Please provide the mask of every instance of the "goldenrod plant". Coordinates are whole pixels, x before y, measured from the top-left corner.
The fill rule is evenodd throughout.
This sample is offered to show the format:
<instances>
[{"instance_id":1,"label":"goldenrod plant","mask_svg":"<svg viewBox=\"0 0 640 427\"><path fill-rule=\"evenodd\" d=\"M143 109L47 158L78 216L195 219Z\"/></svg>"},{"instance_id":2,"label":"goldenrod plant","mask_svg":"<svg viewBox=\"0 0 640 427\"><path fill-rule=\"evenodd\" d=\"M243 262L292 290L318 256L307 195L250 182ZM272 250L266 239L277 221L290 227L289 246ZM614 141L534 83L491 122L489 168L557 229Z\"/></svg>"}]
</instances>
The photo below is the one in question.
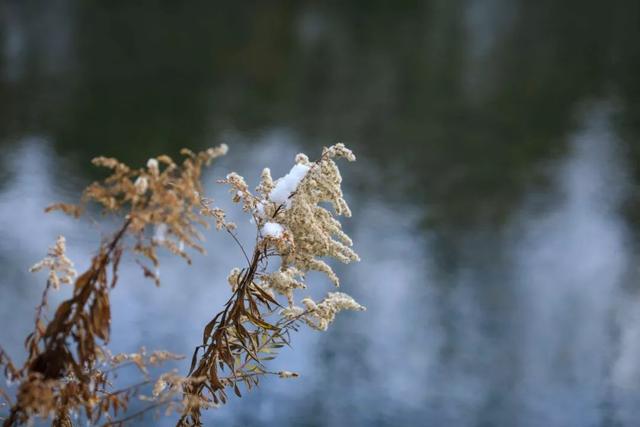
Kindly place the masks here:
<instances>
[{"instance_id":1,"label":"goldenrod plant","mask_svg":"<svg viewBox=\"0 0 640 427\"><path fill-rule=\"evenodd\" d=\"M87 271L78 275L66 253L66 240L60 236L45 258L32 267L33 272L45 270L48 275L41 301L36 310L34 331L26 337L26 361L20 366L15 365L0 347L0 360L8 384L13 383L16 389L0 389L0 413L4 427L23 425L39 417L51 420L53 426L72 426L76 419L84 416L90 425L123 425L161 407L167 415L177 413L177 426L202 426L202 410L216 407L228 401L227 389L241 397L241 388L252 389L266 374L291 379L299 374L284 370L268 370L266 362L275 358L279 349L290 344L291 333L304 324L318 330L326 330L340 310L365 310L346 293L331 292L319 303L306 296L298 301L297 294L307 288L306 273L312 270L323 272L336 287L340 280L324 259L331 258L347 263L359 260L337 217L352 215L341 191L342 179L335 160L341 158L354 162L354 154L341 143L324 149L319 159L312 163L304 154L297 155L290 173L274 181L268 168L263 170L260 182L253 193L240 175L232 173L219 182L230 186L233 201L238 203L256 226L255 246L249 251L241 245L235 234L235 225L227 220L225 213L204 196L201 180L203 168L228 151L225 145L198 153L184 150L181 164L165 155L150 159L144 168L134 169L112 158L98 157L92 163L110 169L108 178L86 187L79 205L59 204L48 207L79 218L89 201L97 203L105 212L122 218L122 223L113 235L103 240ZM164 248L190 263L188 248L203 253L203 230L208 228L211 219L216 229L228 232L241 249L244 263L229 273L230 297L204 328L201 341L194 350L189 371L183 375L172 370L152 379L147 367L182 357L165 351L148 352L143 348L133 353L112 355L109 351L111 312L110 292L117 284L120 261L125 254L134 258L146 276L160 285L158 248ZM114 378L120 368L137 365L143 377L140 382L122 389L113 389ZM50 319L47 314L49 293L65 285L73 286L72 296L58 305ZM143 401L146 405L132 413L127 411L132 399ZM322 207L323 203L331 204L332 210Z\"/></svg>"}]
</instances>

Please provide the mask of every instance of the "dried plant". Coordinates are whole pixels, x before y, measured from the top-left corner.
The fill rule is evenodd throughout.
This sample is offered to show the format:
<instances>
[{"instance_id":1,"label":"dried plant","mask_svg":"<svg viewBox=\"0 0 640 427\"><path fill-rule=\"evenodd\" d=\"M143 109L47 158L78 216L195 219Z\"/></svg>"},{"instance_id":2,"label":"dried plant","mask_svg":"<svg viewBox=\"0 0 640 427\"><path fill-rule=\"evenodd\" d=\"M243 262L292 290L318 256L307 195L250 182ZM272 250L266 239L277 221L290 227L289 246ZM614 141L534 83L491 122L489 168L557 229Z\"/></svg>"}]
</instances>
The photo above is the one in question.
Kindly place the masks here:
<instances>
[{"instance_id":1,"label":"dried plant","mask_svg":"<svg viewBox=\"0 0 640 427\"><path fill-rule=\"evenodd\" d=\"M127 394L109 392L110 374L121 359L109 357L104 345L109 341L111 314L109 292L118 283L118 269L127 238L133 242L133 252L150 262L153 267L158 267L157 247L162 246L188 259L184 246L203 251L198 242L203 239L196 225L207 225L199 214L202 168L227 151L224 146L196 154L184 150L185 160L179 165L167 156L150 159L145 169L133 169L114 159L100 157L93 160L93 164L111 169L111 174L104 181L91 184L85 191L80 205L57 204L46 210L60 210L77 217L82 213L87 202L97 202L106 212L124 215L124 220L118 230L101 244L88 270L76 278L76 273L65 252L65 239L60 237L45 259L32 267L32 271L47 269L49 273L42 300L37 309L34 330L26 339L27 356L23 366L18 368L2 353L6 377L19 383L15 402L11 402L10 413L4 421L4 426L22 424L34 416L47 417L53 415L55 425L66 425L70 414L83 408L89 421L96 421L127 406ZM62 284L74 282L72 296L60 304L49 321L46 317L48 292ZM140 261L146 275L158 282L156 273ZM173 357L164 352L153 355L153 363ZM155 228L156 234L151 238L147 228ZM158 238L158 229L164 230L162 238ZM135 356L136 361L144 361L143 356Z\"/></svg>"},{"instance_id":2,"label":"dried plant","mask_svg":"<svg viewBox=\"0 0 640 427\"><path fill-rule=\"evenodd\" d=\"M293 291L306 288L305 273L311 270L323 271L335 285L339 285L338 277L322 258L330 257L345 263L359 260L333 212L321 207L322 202L331 204L336 215L351 216L341 190L341 177L334 158L356 159L342 143L323 150L322 156L314 163L301 153L289 173L275 182L266 168L254 194L241 176L231 173L221 182L230 186L234 198L253 219L257 230L255 244L250 256L234 234L234 224L227 222L224 212L202 196L201 169L226 151L226 146L197 153L183 149L184 161L179 165L166 155L150 159L144 169L132 169L114 159L98 157L92 163L111 169L111 175L101 182L92 183L85 191L80 205L57 204L46 210L59 210L76 217L82 214L88 201L97 202L105 212L123 215L123 223L111 237L104 239L88 270L78 276L66 254L65 240L60 236L45 259L32 267L32 271L48 270L48 279L36 316L34 331L26 338L27 359L21 367L17 367L0 348L0 362L9 381L18 383L15 399L0 389L0 403L3 399L9 411L3 423L4 427L23 424L35 417L51 418L54 426L70 426L74 416L83 411L90 424L121 425L151 410L164 407L166 413L179 412L178 426L202 426L201 411L227 401L227 388L241 396L240 385L252 389L265 374L288 378L298 375L288 371L269 371L264 363L274 358L279 349L290 343L290 333L304 323L318 330L325 330L340 310L364 310L348 295L334 291L317 303L306 297L297 306ZM226 230L242 248L247 264L230 272L231 298L204 328L202 343L195 349L188 376L181 376L172 370L152 380L146 367L180 357L160 350L148 355L144 349L136 353L111 356L106 346L109 340L111 315L109 292L118 283L118 268L124 252L128 247L146 276L159 285L157 248L162 247L190 262L186 247L203 253L203 235L197 226L208 227L207 218L213 218L217 230ZM118 370L129 365L137 366L144 378L141 382L119 390L113 390L113 380ZM50 321L46 316L49 290L73 283L72 297L60 303ZM118 413L125 413L133 396L149 403L142 409L117 420ZM269 269L269 260L275 257L281 261L277 269ZM151 396L142 395L145 386L151 388Z\"/></svg>"},{"instance_id":3,"label":"dried plant","mask_svg":"<svg viewBox=\"0 0 640 427\"><path fill-rule=\"evenodd\" d=\"M306 309L296 306L293 291L306 288L305 273L313 269L326 273L335 285L339 284L337 276L320 257L331 257L346 263L359 260L358 256L350 249L351 241L330 211L320 205L324 202L330 203L338 215L350 216L351 212L343 198L341 187L342 178L333 159L342 157L354 162L355 156L343 144L324 149L319 161L310 163L306 155L300 154L296 157L296 163L288 174L274 182L268 169L263 170L256 194L251 192L243 177L233 173L220 182L230 185L234 202L241 203L244 211L252 216L257 228L256 242L250 258L245 251L247 267L232 269L228 279L233 293L221 312L217 313L204 329L202 343L193 354L189 377L200 380L185 384L185 406L177 426L202 426L201 409L227 401L226 389L231 388L240 397L240 384L249 389L257 385L261 376L271 374L288 377L296 374L283 371L276 373L268 371L264 362L272 359L279 349L290 343L290 332L302 321L317 329L325 329L338 311L345 309L360 310L365 309L346 294L333 293L317 305L309 297L303 300ZM269 260L274 257L280 258L280 266L274 271L269 271ZM287 299L286 306L281 305L276 298L279 294Z\"/></svg>"}]
</instances>

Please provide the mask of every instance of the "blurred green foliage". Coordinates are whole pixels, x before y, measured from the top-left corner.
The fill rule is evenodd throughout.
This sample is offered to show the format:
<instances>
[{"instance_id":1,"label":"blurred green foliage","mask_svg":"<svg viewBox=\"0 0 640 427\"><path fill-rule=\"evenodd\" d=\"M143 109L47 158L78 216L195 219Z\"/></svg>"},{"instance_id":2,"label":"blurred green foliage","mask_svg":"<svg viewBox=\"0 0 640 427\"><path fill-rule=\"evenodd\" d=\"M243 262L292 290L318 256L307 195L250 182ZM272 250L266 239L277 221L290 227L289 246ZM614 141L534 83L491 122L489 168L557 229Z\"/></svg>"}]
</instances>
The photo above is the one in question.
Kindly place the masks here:
<instances>
[{"instance_id":1,"label":"blurred green foliage","mask_svg":"<svg viewBox=\"0 0 640 427\"><path fill-rule=\"evenodd\" d=\"M378 162L391 190L402 184L393 171L408 169L412 180L401 187L429 205L430 219L455 226L501 221L527 185L545 184L538 170L539 160L556 157L565 151L567 137L577 127L576 113L584 103L605 99L614 101L618 130L636 165L640 163L640 43L640 2L494 0L484 3L456 0L425 1L277 2L68 2L55 5L41 1L6 3L2 38L12 40L11 30L20 33L23 54L3 56L3 69L12 61L22 63L19 77L0 81L0 143L11 144L24 135L41 134L50 137L61 154L83 160L99 154L114 155L128 162L143 162L150 153L175 153L183 145L196 149L219 142L223 131L252 136L272 128L288 128L308 144L330 144L341 140Z\"/></svg>"}]
</instances>

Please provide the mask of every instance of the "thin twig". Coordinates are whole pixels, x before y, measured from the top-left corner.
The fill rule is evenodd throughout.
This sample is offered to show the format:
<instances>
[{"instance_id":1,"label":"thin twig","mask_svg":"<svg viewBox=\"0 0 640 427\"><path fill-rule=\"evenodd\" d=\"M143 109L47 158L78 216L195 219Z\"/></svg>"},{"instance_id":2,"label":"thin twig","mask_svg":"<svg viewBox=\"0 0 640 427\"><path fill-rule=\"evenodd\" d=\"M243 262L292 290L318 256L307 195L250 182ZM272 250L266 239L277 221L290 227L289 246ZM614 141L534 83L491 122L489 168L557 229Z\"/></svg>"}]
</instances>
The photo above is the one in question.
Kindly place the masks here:
<instances>
[{"instance_id":1,"label":"thin twig","mask_svg":"<svg viewBox=\"0 0 640 427\"><path fill-rule=\"evenodd\" d=\"M243 246L235 234L227 227L225 227L225 229L232 237L240 248L249 266L251 265L251 262Z\"/></svg>"},{"instance_id":2,"label":"thin twig","mask_svg":"<svg viewBox=\"0 0 640 427\"><path fill-rule=\"evenodd\" d=\"M127 422L137 418L152 410L159 408L168 404L175 400L173 398L161 401L160 401L148 406L147 407L128 416L117 420L109 421L103 424L102 423L102 427L115 426L120 426Z\"/></svg>"}]
</instances>

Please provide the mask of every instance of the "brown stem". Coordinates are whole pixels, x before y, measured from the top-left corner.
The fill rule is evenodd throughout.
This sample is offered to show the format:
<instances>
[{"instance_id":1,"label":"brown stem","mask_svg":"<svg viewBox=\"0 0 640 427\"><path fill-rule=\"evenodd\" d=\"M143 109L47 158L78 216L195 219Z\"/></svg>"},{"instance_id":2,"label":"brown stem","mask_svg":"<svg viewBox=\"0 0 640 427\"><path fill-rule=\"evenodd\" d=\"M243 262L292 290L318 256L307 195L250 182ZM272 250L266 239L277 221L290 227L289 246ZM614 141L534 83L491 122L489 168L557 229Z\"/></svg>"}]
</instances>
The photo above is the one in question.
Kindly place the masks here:
<instances>
[{"instance_id":1,"label":"brown stem","mask_svg":"<svg viewBox=\"0 0 640 427\"><path fill-rule=\"evenodd\" d=\"M20 408L17 404L15 406L11 408L11 411L9 415L5 420L3 423L3 427L9 427L13 426L17 424L17 419L19 411L20 413Z\"/></svg>"},{"instance_id":2,"label":"brown stem","mask_svg":"<svg viewBox=\"0 0 640 427\"><path fill-rule=\"evenodd\" d=\"M37 323L35 332L36 342L44 337L44 347L42 351L36 359L27 361L21 372L36 370L42 361L46 366L46 361L47 355L52 354L56 355L59 349L65 349L69 354L67 340L73 332L73 326L78 320L92 294L94 282L98 279L100 272L104 270L110 261L111 257L121 241L130 225L132 220L128 218L107 246L106 251L99 257L99 266L91 265L92 271L83 289L79 292L74 294L67 302L75 306L73 317L69 318L72 311L62 314L66 318L60 319L60 329L55 331L55 335L48 337L41 336ZM3 427L12 427L19 423L18 416L24 410L18 401L12 407L9 417L3 423ZM46 305L46 296L49 289L49 283L43 293L43 301L37 309L36 316L36 323L39 320L43 309Z\"/></svg>"}]
</instances>

